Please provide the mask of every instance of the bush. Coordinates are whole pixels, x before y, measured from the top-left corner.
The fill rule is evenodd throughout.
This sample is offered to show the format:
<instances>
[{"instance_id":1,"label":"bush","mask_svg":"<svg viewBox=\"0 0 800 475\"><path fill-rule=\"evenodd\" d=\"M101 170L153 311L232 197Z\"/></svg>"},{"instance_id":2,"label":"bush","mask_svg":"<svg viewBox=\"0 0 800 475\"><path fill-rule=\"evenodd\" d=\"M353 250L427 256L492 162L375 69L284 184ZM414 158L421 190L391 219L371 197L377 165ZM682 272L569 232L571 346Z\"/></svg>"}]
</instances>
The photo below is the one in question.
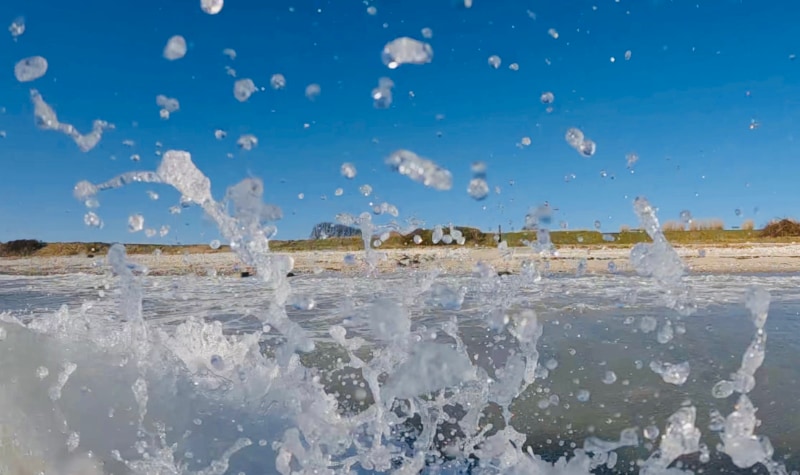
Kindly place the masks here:
<instances>
[{"instance_id":1,"label":"bush","mask_svg":"<svg viewBox=\"0 0 800 475\"><path fill-rule=\"evenodd\" d=\"M0 245L0 256L7 257L29 256L30 255L45 247L45 243L41 241L29 239L17 240L8 242Z\"/></svg>"},{"instance_id":2,"label":"bush","mask_svg":"<svg viewBox=\"0 0 800 475\"><path fill-rule=\"evenodd\" d=\"M782 219L778 221L772 221L761 231L760 236L774 238L792 236L800 236L800 223L791 219Z\"/></svg>"}]
</instances>

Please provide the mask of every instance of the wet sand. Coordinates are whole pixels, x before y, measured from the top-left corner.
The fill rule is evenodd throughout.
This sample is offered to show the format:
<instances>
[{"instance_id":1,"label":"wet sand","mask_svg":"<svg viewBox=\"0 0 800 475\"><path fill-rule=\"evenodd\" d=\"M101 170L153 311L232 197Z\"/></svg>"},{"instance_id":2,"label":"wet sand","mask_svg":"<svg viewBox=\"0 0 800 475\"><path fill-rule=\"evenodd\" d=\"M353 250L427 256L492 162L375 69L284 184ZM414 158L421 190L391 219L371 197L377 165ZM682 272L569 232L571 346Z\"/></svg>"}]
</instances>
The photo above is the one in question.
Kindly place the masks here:
<instances>
[{"instance_id":1,"label":"wet sand","mask_svg":"<svg viewBox=\"0 0 800 475\"><path fill-rule=\"evenodd\" d=\"M381 258L377 268L381 273L402 269L440 270L447 273L460 273L471 272L475 264L480 261L490 264L499 272L518 273L523 261L540 259L538 255L526 247L509 249L454 247L428 247L401 249L377 250ZM684 246L675 248L692 273L777 273L800 272L800 244L753 244L716 246ZM131 260L148 268L151 275L173 275L196 274L238 275L243 271L252 271L232 253L212 253L181 255L131 255ZM555 257L548 259L550 272L573 273L584 258L588 273L608 273L611 261L618 272L631 271L629 260L630 248L597 246L593 247L560 247ZM69 256L63 257L0 258L0 274L21 275L46 275L76 273L104 273L107 269L102 262L102 257ZM364 261L364 252L328 251L298 251L288 253L294 260L294 272L299 274L329 271L348 273L363 273L369 268ZM347 254L355 255L355 264L345 263Z\"/></svg>"}]
</instances>

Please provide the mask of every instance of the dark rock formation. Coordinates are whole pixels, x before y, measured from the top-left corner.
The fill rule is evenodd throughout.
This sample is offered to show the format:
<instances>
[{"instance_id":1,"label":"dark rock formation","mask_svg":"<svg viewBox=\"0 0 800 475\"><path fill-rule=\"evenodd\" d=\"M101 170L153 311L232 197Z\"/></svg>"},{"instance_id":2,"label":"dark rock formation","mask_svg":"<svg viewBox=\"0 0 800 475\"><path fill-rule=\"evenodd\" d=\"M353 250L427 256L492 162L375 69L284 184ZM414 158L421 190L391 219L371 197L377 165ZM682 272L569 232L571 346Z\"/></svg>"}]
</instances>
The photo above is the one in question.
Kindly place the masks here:
<instances>
[{"instance_id":1,"label":"dark rock formation","mask_svg":"<svg viewBox=\"0 0 800 475\"><path fill-rule=\"evenodd\" d=\"M326 222L315 225L310 235L310 239L340 238L353 237L361 237L361 232L359 229L348 226L327 222Z\"/></svg>"}]
</instances>

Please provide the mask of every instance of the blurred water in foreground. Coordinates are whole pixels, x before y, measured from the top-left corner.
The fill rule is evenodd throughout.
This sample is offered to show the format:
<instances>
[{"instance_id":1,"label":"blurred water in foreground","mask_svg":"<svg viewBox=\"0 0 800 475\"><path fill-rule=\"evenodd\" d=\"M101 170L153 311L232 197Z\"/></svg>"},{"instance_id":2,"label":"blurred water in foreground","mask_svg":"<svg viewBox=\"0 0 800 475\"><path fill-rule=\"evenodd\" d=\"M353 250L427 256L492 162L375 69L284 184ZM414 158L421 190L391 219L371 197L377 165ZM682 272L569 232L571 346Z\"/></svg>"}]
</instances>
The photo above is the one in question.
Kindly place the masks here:
<instances>
[{"instance_id":1,"label":"blurred water in foreground","mask_svg":"<svg viewBox=\"0 0 800 475\"><path fill-rule=\"evenodd\" d=\"M756 386L749 394L761 423L755 431L768 436L775 451L773 458L795 471L800 465L800 418L796 398L800 370L795 363L800 306L800 276L694 276L688 279L698 308L695 314L682 319L660 304L660 290L648 279L626 275L532 278L525 276L450 276L405 272L377 277L347 278L325 274L293 278L287 313L314 340L315 348L297 358L282 352L287 338L275 329L263 333L260 315L274 303L274 294L255 280L205 277L147 277L141 280L143 327L132 326L120 312L120 277L79 275L30 278L0 277L0 308L5 310L0 346L1 464L8 473L34 473L49 466L49 473L86 473L91 463L106 473L274 473L284 459L286 473L312 473L301 465L315 457L328 460L331 473L340 473L352 457L355 473L401 469L420 452L425 456L419 470L477 472L479 450L472 452L471 470L454 447L468 435L469 397L454 398L436 414L436 397L420 396L426 390L470 394L469 372L505 381L481 411L478 442L488 446L493 433L503 428L505 417L537 456L552 462L591 441L636 442L593 465L597 473L639 473L641 463L657 450L669 416L685 404L696 408L696 425L710 450L681 457L678 465L708 473L739 473L728 456L715 449L721 437L708 429L713 409L724 415L734 410L735 398L714 399L711 388L737 371L753 333L744 297L752 285L770 289L771 307L765 329L770 337L766 360L755 376ZM377 354L374 349L405 343L389 341L407 331L412 343L407 358L379 377L383 394L392 391L407 401L394 406L394 423L383 435L385 449L408 457L390 467L371 466L358 456L367 452L373 435L362 428L376 407L366 372L353 362L333 328L347 328L347 342L359 337L367 340L351 352L363 358L403 358L399 349ZM523 352L508 321L521 312L535 315L539 330L537 378L516 396L511 360ZM409 372L410 379L397 379L426 344L453 349L453 333L470 360L464 361L445 351ZM670 384L654 371L659 362L685 362L692 367L684 384ZM432 374L423 368L442 364L444 374ZM402 317L390 313L404 312L411 330L402 329ZM336 459L320 457L324 449L337 454ZM507 472L495 463L494 473ZM329 447L341 443L341 453ZM414 445L427 437L427 446Z\"/></svg>"}]
</instances>

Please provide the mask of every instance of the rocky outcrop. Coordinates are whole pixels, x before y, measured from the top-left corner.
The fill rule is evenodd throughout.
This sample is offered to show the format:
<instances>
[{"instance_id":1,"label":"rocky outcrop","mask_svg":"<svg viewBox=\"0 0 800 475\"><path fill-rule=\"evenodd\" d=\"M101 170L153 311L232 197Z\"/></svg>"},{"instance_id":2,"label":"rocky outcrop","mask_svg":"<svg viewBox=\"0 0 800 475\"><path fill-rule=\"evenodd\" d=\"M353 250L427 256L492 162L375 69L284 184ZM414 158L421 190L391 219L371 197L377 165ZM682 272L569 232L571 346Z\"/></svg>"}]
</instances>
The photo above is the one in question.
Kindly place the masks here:
<instances>
[{"instance_id":1,"label":"rocky outcrop","mask_svg":"<svg viewBox=\"0 0 800 475\"><path fill-rule=\"evenodd\" d=\"M310 235L310 239L342 238L351 237L361 237L361 232L359 229L348 226L327 222L321 223L314 226Z\"/></svg>"}]
</instances>

